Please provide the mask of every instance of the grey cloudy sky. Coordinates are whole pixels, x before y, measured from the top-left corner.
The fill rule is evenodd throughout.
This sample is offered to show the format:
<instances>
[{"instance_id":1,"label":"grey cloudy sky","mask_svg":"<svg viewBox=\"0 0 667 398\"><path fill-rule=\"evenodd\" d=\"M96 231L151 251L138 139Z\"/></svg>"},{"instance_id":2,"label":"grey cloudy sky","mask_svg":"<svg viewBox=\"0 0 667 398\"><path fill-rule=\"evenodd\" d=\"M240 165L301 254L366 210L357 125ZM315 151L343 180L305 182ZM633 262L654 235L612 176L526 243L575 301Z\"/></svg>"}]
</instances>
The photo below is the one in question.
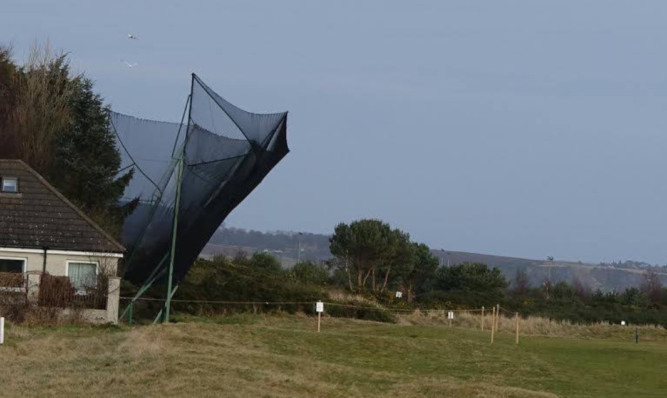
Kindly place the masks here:
<instances>
[{"instance_id":1,"label":"grey cloudy sky","mask_svg":"<svg viewBox=\"0 0 667 398\"><path fill-rule=\"evenodd\" d=\"M635 259L667 264L667 133L667 1L560 0L556 1L339 1L50 1L4 0L0 16L0 40L13 43L17 60L22 60L34 39L49 39L54 47L68 51L75 68L86 73L115 110L147 118L179 120L189 88L189 73L194 71L225 98L253 112L290 110L288 137L292 152L227 220L229 225L262 230L296 230L329 233L337 222L375 216L410 232L413 238L440 248L542 258L551 255L561 259L590 261ZM120 60L139 63L132 70ZM127 40L127 33L137 34L139 41Z\"/></svg>"}]
</instances>

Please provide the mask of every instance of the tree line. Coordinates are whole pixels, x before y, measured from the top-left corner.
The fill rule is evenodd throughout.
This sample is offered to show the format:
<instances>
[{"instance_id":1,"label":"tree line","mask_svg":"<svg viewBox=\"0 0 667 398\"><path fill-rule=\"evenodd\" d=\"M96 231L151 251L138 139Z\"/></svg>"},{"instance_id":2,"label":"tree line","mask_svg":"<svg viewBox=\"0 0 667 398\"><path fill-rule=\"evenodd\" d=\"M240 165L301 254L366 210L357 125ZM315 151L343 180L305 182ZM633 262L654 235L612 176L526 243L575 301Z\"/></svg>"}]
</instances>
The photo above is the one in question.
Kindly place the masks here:
<instances>
[{"instance_id":1,"label":"tree line","mask_svg":"<svg viewBox=\"0 0 667 398\"><path fill-rule=\"evenodd\" d=\"M290 268L282 267L278 258L268 252L256 252L251 255L241 252L232 257L218 256L210 260L198 259L180 285L175 298L186 301L174 303L176 311L205 315L244 311L280 311L312 313L315 300L340 301L341 306L327 306L328 315L385 321L393 321L392 309L478 309L484 306L488 309L497 304L526 316L539 316L581 323L602 322L667 325L667 292L654 270L647 270L640 286L617 292L594 291L580 281L551 283L547 278L540 286L531 286L525 268L518 269L513 278L506 278L498 268L472 262L441 265L426 244L411 241L408 233L398 230L379 220L365 219L337 225L330 239L331 251L337 256L327 261L302 261ZM152 302L144 302L139 306L149 315L160 309ZM123 295L132 295L137 289L125 282ZM152 292L156 298L162 297L164 287L155 287ZM341 298L340 291L354 293ZM373 301L377 306L368 306Z\"/></svg>"},{"instance_id":2,"label":"tree line","mask_svg":"<svg viewBox=\"0 0 667 398\"><path fill-rule=\"evenodd\" d=\"M594 291L583 282L575 279L573 283L560 282L554 283L546 278L539 287L531 287L525 268L518 269L513 279L509 281L496 267L490 268L486 264L466 262L452 265L440 265L426 244L411 241L408 233L392 228L387 223L373 219L364 219L337 225L330 240L330 251L336 258L327 265L332 274L328 282L353 292L371 295L382 302L416 307L469 308L489 307L498 303L527 315L538 315L581 322L608 321L628 321L667 325L667 292L654 269L646 269L641 285L618 292ZM397 301L396 290L405 294L405 299Z\"/></svg>"}]
</instances>

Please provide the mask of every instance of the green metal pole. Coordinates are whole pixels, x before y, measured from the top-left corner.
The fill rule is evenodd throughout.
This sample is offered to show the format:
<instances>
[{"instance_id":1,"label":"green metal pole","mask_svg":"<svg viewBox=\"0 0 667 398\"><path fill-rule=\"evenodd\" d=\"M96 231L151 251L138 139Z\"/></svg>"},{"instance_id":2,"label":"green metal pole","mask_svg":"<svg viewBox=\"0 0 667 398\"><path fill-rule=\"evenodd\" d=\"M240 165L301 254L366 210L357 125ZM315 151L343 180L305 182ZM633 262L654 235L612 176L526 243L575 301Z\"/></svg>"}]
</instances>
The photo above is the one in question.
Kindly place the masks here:
<instances>
[{"instance_id":1,"label":"green metal pole","mask_svg":"<svg viewBox=\"0 0 667 398\"><path fill-rule=\"evenodd\" d=\"M193 72L191 82L191 91L186 105L189 104L188 113L188 122L186 126L185 137L182 147L179 154L178 170L177 177L176 198L174 212L174 217L172 229L172 238L170 258L168 273L168 280L167 295L164 310L164 322L169 322L170 312L170 305L172 296L175 292L175 290L172 291L173 275L173 270L175 258L177 235L178 219L180 203L181 193L182 177L184 165L185 150L189 137L189 129L191 117L193 90L195 76Z\"/></svg>"},{"instance_id":2,"label":"green metal pole","mask_svg":"<svg viewBox=\"0 0 667 398\"><path fill-rule=\"evenodd\" d=\"M174 211L174 218L172 226L172 237L170 259L168 274L167 294L167 298L165 303L164 322L168 324L170 313L170 305L172 293L173 268L175 259L177 235L178 221L181 191L181 182L183 170L184 156L183 152L181 152L178 165L177 177L176 196Z\"/></svg>"},{"instance_id":3,"label":"green metal pole","mask_svg":"<svg viewBox=\"0 0 667 398\"><path fill-rule=\"evenodd\" d=\"M163 307L159 312L156 317L153 323L153 324L157 324L160 319L161 319L163 312L165 308ZM180 285L176 285L172 291L172 292L169 298L167 299L171 299L178 289L178 286Z\"/></svg>"},{"instance_id":4,"label":"green metal pole","mask_svg":"<svg viewBox=\"0 0 667 398\"><path fill-rule=\"evenodd\" d=\"M159 270L162 265L168 258L168 254L165 255L149 277L147 282L145 282L132 299L131 302L132 304L146 291L150 288L150 286L162 276L164 272L164 269L160 271ZM118 319L123 319L128 312L130 307L128 305Z\"/></svg>"}]
</instances>

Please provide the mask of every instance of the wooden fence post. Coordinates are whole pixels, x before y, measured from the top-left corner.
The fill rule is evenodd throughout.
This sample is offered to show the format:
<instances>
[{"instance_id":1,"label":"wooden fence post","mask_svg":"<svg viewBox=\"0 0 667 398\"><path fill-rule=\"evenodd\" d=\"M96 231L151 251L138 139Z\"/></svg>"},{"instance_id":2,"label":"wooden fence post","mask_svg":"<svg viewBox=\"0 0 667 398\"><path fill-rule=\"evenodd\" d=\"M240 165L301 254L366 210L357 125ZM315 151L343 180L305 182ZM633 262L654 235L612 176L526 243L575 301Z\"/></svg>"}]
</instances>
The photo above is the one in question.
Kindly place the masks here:
<instances>
[{"instance_id":1,"label":"wooden fence post","mask_svg":"<svg viewBox=\"0 0 667 398\"><path fill-rule=\"evenodd\" d=\"M499 332L500 307L499 304L497 304L496 309L496 322L495 326L496 332Z\"/></svg>"},{"instance_id":2,"label":"wooden fence post","mask_svg":"<svg viewBox=\"0 0 667 398\"><path fill-rule=\"evenodd\" d=\"M486 307L482 306L481 313L481 331L484 331L484 316L485 308Z\"/></svg>"},{"instance_id":3,"label":"wooden fence post","mask_svg":"<svg viewBox=\"0 0 667 398\"><path fill-rule=\"evenodd\" d=\"M516 312L515 315L515 325L516 329L515 334L515 344L519 345L519 321L518 312Z\"/></svg>"},{"instance_id":4,"label":"wooden fence post","mask_svg":"<svg viewBox=\"0 0 667 398\"><path fill-rule=\"evenodd\" d=\"M496 314L496 307L493 307L492 317L491 334L491 344L493 344L494 340L494 336L495 328L494 326Z\"/></svg>"}]
</instances>

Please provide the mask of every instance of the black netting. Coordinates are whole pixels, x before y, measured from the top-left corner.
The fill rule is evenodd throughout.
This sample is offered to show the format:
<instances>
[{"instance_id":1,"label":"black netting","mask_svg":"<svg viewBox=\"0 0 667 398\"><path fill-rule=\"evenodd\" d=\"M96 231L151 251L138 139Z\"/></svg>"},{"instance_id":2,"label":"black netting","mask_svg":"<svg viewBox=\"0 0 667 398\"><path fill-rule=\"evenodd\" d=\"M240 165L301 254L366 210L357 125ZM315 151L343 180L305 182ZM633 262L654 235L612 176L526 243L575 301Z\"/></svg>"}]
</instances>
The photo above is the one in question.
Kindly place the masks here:
<instances>
[{"instance_id":1,"label":"black netting","mask_svg":"<svg viewBox=\"0 0 667 398\"><path fill-rule=\"evenodd\" d=\"M123 201L138 201L137 207L124 222L121 240L128 250L125 260L125 277L135 283L144 283L156 270L163 273L168 266L177 193L179 170L181 194L178 209L178 222L174 269L174 281L181 280L208 240L226 217L262 180L275 165L287 154L286 129L287 113L257 114L244 111L228 102L214 92L193 73L191 93L186 113L181 123L151 121L111 112L110 127L116 134L118 148L121 154L123 171L134 168L134 176L124 194ZM183 159L182 168L178 162Z\"/></svg>"}]
</instances>

